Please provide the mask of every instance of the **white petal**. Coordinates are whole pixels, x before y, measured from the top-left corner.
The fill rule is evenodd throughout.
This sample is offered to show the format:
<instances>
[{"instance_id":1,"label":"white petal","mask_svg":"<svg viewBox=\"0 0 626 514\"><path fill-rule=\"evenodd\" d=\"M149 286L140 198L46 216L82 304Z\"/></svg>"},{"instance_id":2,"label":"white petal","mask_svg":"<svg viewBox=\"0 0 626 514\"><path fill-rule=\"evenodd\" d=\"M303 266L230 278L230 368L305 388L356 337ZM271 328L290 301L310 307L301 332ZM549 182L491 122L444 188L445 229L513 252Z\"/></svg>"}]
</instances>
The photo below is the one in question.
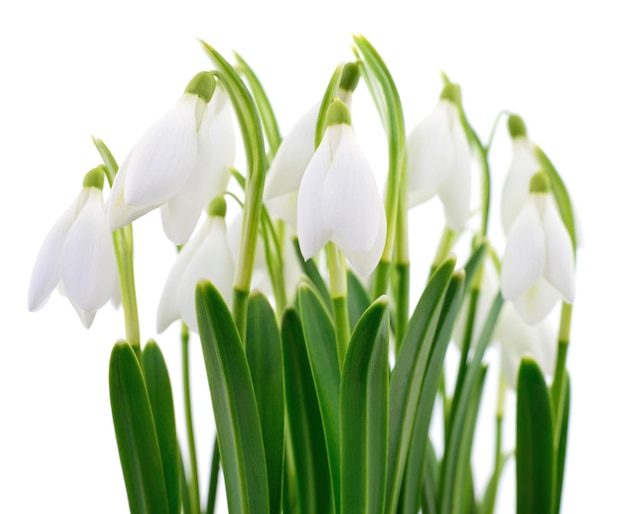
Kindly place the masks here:
<instances>
[{"instance_id":1,"label":"white petal","mask_svg":"<svg viewBox=\"0 0 626 514\"><path fill-rule=\"evenodd\" d=\"M295 228L297 225L297 208L298 190L263 201L269 213L273 218L282 220Z\"/></svg>"},{"instance_id":2,"label":"white petal","mask_svg":"<svg viewBox=\"0 0 626 514\"><path fill-rule=\"evenodd\" d=\"M137 143L130 157L124 192L127 204L142 207L165 203L182 189L194 166L197 152L197 134L196 105L199 100L195 95L185 94L174 107L152 126Z\"/></svg>"},{"instance_id":3,"label":"white petal","mask_svg":"<svg viewBox=\"0 0 626 514\"><path fill-rule=\"evenodd\" d=\"M283 140L268 171L265 185L264 198L268 200L298 191L304 173L315 151L315 129L321 102L318 102L298 121Z\"/></svg>"},{"instance_id":4,"label":"white petal","mask_svg":"<svg viewBox=\"0 0 626 514\"><path fill-rule=\"evenodd\" d=\"M111 191L108 199L106 208L109 227L112 232L132 222L143 215L157 207L157 205L142 207L131 206L126 203L124 192L126 176L130 154L122 163L115 177Z\"/></svg>"},{"instance_id":5,"label":"white petal","mask_svg":"<svg viewBox=\"0 0 626 514\"><path fill-rule=\"evenodd\" d=\"M530 198L512 225L502 260L502 270L501 281L503 297L508 300L512 300L520 296L537 282L542 274L545 264L545 239L541 222L533 198Z\"/></svg>"},{"instance_id":6,"label":"white petal","mask_svg":"<svg viewBox=\"0 0 626 514\"><path fill-rule=\"evenodd\" d=\"M181 318L180 306L178 301L181 279L193 256L206 236L209 228L209 220L207 220L196 234L190 239L177 256L175 261L167 277L159 303L157 310L157 317L156 321L158 333L162 333L168 326L176 320Z\"/></svg>"},{"instance_id":7,"label":"white petal","mask_svg":"<svg viewBox=\"0 0 626 514\"><path fill-rule=\"evenodd\" d=\"M210 280L218 290L226 303L230 305L232 298L232 290L234 278L234 262L228 246L224 219L220 217L214 217L209 220L210 224L206 235L197 249L194 253L182 275L178 292L178 302L182 317L192 331L198 332L195 303L195 293L197 282L202 279Z\"/></svg>"},{"instance_id":8,"label":"white petal","mask_svg":"<svg viewBox=\"0 0 626 514\"><path fill-rule=\"evenodd\" d=\"M452 133L454 157L450 172L439 188L439 196L444 206L446 221L449 227L458 233L463 230L469 216L471 192L471 153L461 122L457 119L453 126Z\"/></svg>"},{"instance_id":9,"label":"white petal","mask_svg":"<svg viewBox=\"0 0 626 514\"><path fill-rule=\"evenodd\" d=\"M69 300L79 308L85 311L95 311L108 302L111 297L116 279L115 256L111 232L107 225L102 196L102 191L96 188L86 188L88 195L87 200L67 234L63 254L61 270L61 279L64 285Z\"/></svg>"},{"instance_id":10,"label":"white petal","mask_svg":"<svg viewBox=\"0 0 626 514\"><path fill-rule=\"evenodd\" d=\"M81 322L85 328L89 329L95 319L96 311L85 311L76 305L72 304L75 310L78 315Z\"/></svg>"},{"instance_id":11,"label":"white petal","mask_svg":"<svg viewBox=\"0 0 626 514\"><path fill-rule=\"evenodd\" d=\"M407 139L407 157L408 187L409 195L412 199L416 198L415 194L421 194L425 191L436 191L449 174L453 160L453 144L450 131L450 117L454 114L453 109L458 109L451 102L444 100L438 102L434 109L416 126Z\"/></svg>"},{"instance_id":12,"label":"white petal","mask_svg":"<svg viewBox=\"0 0 626 514\"><path fill-rule=\"evenodd\" d=\"M37 310L45 304L53 290L57 287L61 277L61 268L63 249L68 231L76 215L80 197L83 193L79 196L54 224L45 238L37 256L30 280L28 295L28 307L31 312Z\"/></svg>"},{"instance_id":13,"label":"white petal","mask_svg":"<svg viewBox=\"0 0 626 514\"><path fill-rule=\"evenodd\" d=\"M381 210L384 216L384 209L370 165L357 143L351 126L343 124L329 127L326 132L340 131L338 147L326 179L323 216L333 232L331 239L340 247L350 248L357 252L369 252L379 235Z\"/></svg>"},{"instance_id":14,"label":"white petal","mask_svg":"<svg viewBox=\"0 0 626 514\"><path fill-rule=\"evenodd\" d=\"M331 238L332 230L326 223L326 218L324 214L325 194L326 181L331 163L330 130L326 130L324 137L304 173L298 195L297 208L297 218L299 243L302 255L306 261L320 251Z\"/></svg>"},{"instance_id":15,"label":"white petal","mask_svg":"<svg viewBox=\"0 0 626 514\"><path fill-rule=\"evenodd\" d=\"M542 277L531 287L522 294L513 300L514 307L522 319L528 324L533 325L545 319L561 298L561 294Z\"/></svg>"},{"instance_id":16,"label":"white petal","mask_svg":"<svg viewBox=\"0 0 626 514\"><path fill-rule=\"evenodd\" d=\"M502 200L502 221L505 233L507 234L516 217L523 207L525 202L529 195L529 191L530 181L533 175L541 169L541 167L535 155L533 143L527 137L515 137L513 141L512 158L510 167L503 187Z\"/></svg>"},{"instance_id":17,"label":"white petal","mask_svg":"<svg viewBox=\"0 0 626 514\"><path fill-rule=\"evenodd\" d=\"M202 211L207 208L212 200L225 192L230 176L230 168L234 165L235 153L235 132L229 105L222 98L225 94L218 87L200 126L198 134L198 154L193 170L181 191L161 208L163 228L168 238L176 245L184 244L188 240L196 225ZM213 104L218 104L217 110Z\"/></svg>"},{"instance_id":18,"label":"white petal","mask_svg":"<svg viewBox=\"0 0 626 514\"><path fill-rule=\"evenodd\" d=\"M546 265L544 273L545 278L560 292L568 303L572 303L575 296L575 268L573 248L569 234L561 218L553 199L550 197L545 207L543 218L543 223L546 241Z\"/></svg>"}]
</instances>

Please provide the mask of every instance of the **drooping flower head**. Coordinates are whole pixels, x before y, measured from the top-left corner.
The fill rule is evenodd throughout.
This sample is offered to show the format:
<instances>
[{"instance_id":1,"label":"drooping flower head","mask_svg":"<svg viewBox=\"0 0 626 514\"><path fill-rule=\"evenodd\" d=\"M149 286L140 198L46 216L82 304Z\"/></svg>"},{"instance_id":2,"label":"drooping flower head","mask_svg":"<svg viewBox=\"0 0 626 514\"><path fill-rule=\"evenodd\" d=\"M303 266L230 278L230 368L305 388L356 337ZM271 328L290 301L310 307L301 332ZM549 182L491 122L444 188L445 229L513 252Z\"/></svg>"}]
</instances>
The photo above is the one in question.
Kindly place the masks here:
<instances>
[{"instance_id":1,"label":"drooping flower head","mask_svg":"<svg viewBox=\"0 0 626 514\"><path fill-rule=\"evenodd\" d=\"M111 228L116 229L129 223L153 209L162 206L162 221L165 232L172 242L179 245L185 243L195 228L201 212L207 207L211 200L225 191L229 178L229 168L233 165L235 150L234 128L227 95L210 72L201 72L192 79L178 103L149 129L140 139L122 164L113 185L108 215Z\"/></svg>"},{"instance_id":2,"label":"drooping flower head","mask_svg":"<svg viewBox=\"0 0 626 514\"><path fill-rule=\"evenodd\" d=\"M297 203L298 235L301 252L305 259L309 259L331 241L338 247L358 272L364 276L372 272L380 259L386 235L386 218L384 208L371 167L359 146L350 123L350 113L345 103L336 98L327 111L327 126L322 140L305 171L300 187Z\"/></svg>"},{"instance_id":3,"label":"drooping flower head","mask_svg":"<svg viewBox=\"0 0 626 514\"><path fill-rule=\"evenodd\" d=\"M559 300L563 299L569 303L573 302L575 294L575 262L572 241L562 219L550 190L549 180L545 172L539 172L532 177L530 185L530 193L524 205L512 223L502 261L502 295L507 300L511 300L520 316L529 324L534 324L545 318Z\"/></svg>"},{"instance_id":4,"label":"drooping flower head","mask_svg":"<svg viewBox=\"0 0 626 514\"><path fill-rule=\"evenodd\" d=\"M194 331L198 332L195 304L195 291L197 282L202 279L210 280L220 292L227 305L231 301L235 267L235 263L228 244L225 220L226 206L224 199L220 196L212 201L209 211L209 216L199 230L180 251L166 280L157 311L157 332L163 332L174 320L181 319Z\"/></svg>"},{"instance_id":5,"label":"drooping flower head","mask_svg":"<svg viewBox=\"0 0 626 514\"><path fill-rule=\"evenodd\" d=\"M271 215L295 226L297 222L297 199L301 181L305 171L315 152L315 133L321 102L317 102L294 126L283 140L269 168L265 184L264 201ZM341 81L336 95L349 107L351 103L352 94L358 84L359 76L358 65L354 63L346 63L343 68Z\"/></svg>"},{"instance_id":6,"label":"drooping flower head","mask_svg":"<svg viewBox=\"0 0 626 514\"><path fill-rule=\"evenodd\" d=\"M460 112L461 106L460 87L455 84L447 84L443 89L438 103L428 116L422 120L408 136L407 144L408 201L410 207L420 204L437 195L443 204L447 225L455 231L459 232L463 230L469 216L471 189L471 154L469 144L461 122Z\"/></svg>"},{"instance_id":7,"label":"drooping flower head","mask_svg":"<svg viewBox=\"0 0 626 514\"><path fill-rule=\"evenodd\" d=\"M28 294L28 307L30 311L38 310L46 303L54 289L58 287L66 296L75 309L85 327L90 328L97 311L111 299L116 287L117 277L115 254L111 232L106 221L102 192L104 173L99 166L85 176L82 189L75 200L53 226L44 241L37 257L31 277Z\"/></svg>"}]
</instances>

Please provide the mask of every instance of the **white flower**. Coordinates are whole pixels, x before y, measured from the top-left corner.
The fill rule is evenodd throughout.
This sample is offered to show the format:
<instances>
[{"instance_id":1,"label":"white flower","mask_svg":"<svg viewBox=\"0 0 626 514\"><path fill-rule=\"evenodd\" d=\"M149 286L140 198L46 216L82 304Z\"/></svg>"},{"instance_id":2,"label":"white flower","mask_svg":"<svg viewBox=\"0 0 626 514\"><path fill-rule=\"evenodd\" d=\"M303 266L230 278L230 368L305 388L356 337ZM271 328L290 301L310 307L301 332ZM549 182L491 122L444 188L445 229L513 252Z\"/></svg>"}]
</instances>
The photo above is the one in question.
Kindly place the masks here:
<instances>
[{"instance_id":1,"label":"white flower","mask_svg":"<svg viewBox=\"0 0 626 514\"><path fill-rule=\"evenodd\" d=\"M570 303L575 299L575 267L573 246L566 228L561 218L554 200L549 192L534 192L529 195L524 206L517 216L510 229L506 246L502 261L502 294L505 299L511 300L520 316L529 324L534 324L545 318L560 299Z\"/></svg>"},{"instance_id":2,"label":"white flower","mask_svg":"<svg viewBox=\"0 0 626 514\"><path fill-rule=\"evenodd\" d=\"M167 236L176 244L182 244L187 241L196 225L201 212L207 207L211 200L225 191L229 178L229 169L234 162L235 144L234 127L226 93L217 85L213 77L205 72L192 80L185 93L174 107L152 126L137 143L120 168L113 185L108 215L111 229L121 228L154 208L162 206L162 223Z\"/></svg>"},{"instance_id":3,"label":"white flower","mask_svg":"<svg viewBox=\"0 0 626 514\"><path fill-rule=\"evenodd\" d=\"M37 257L32 274L28 294L28 306L30 311L38 310L46 303L54 289L58 287L67 297L77 312L84 326L89 329L94 319L96 311L111 299L116 287L117 277L115 255L112 237L106 219L101 189L97 187L83 187L77 198L53 226L44 241Z\"/></svg>"},{"instance_id":4,"label":"white flower","mask_svg":"<svg viewBox=\"0 0 626 514\"><path fill-rule=\"evenodd\" d=\"M157 311L157 331L161 334L174 320L183 319L192 331L198 332L195 304L195 292L197 282L202 279L210 280L217 288L227 304L231 303L235 267L233 258L228 245L225 222L223 216L217 215L208 218L197 232L182 249L178 255L166 281Z\"/></svg>"},{"instance_id":5,"label":"white flower","mask_svg":"<svg viewBox=\"0 0 626 514\"><path fill-rule=\"evenodd\" d=\"M331 241L337 245L359 274L365 276L373 271L381 257L386 235L386 215L370 165L357 143L352 127L345 122L335 123L330 122L323 137L303 176L298 197L297 211L299 244L305 260L310 258L322 249L327 242ZM349 120L349 114L346 105L337 100L331 105L329 112L335 108L345 110L344 116Z\"/></svg>"},{"instance_id":6,"label":"white flower","mask_svg":"<svg viewBox=\"0 0 626 514\"><path fill-rule=\"evenodd\" d=\"M442 93L442 97L431 113L414 128L407 140L408 200L410 208L438 195L443 204L447 223L449 227L458 232L463 230L469 216L470 200L470 185L471 154L469 145L460 120L459 107Z\"/></svg>"},{"instance_id":7,"label":"white flower","mask_svg":"<svg viewBox=\"0 0 626 514\"><path fill-rule=\"evenodd\" d=\"M494 339L500 341L501 363L501 369L506 382L510 388L517 389L517 376L521 359L525 356L531 356L536 360L545 375L551 376L554 370L555 362L557 338L555 329L547 319L540 322L535 325L528 325L519 315L508 301L503 307L496 328Z\"/></svg>"}]
</instances>

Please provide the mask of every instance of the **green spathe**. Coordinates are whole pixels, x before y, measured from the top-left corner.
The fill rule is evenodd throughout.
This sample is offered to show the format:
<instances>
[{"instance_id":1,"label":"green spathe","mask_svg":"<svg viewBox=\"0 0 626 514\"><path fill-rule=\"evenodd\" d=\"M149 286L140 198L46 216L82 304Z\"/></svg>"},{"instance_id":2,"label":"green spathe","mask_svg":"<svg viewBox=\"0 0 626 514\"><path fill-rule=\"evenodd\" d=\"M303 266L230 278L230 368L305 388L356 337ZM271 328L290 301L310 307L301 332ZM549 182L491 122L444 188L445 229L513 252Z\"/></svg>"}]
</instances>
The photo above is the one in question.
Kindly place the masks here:
<instances>
[{"instance_id":1,"label":"green spathe","mask_svg":"<svg viewBox=\"0 0 626 514\"><path fill-rule=\"evenodd\" d=\"M188 84L185 89L185 93L190 94L194 94L203 100L208 104L212 97L216 86L215 75L210 72L203 71L195 75Z\"/></svg>"},{"instance_id":2,"label":"green spathe","mask_svg":"<svg viewBox=\"0 0 626 514\"><path fill-rule=\"evenodd\" d=\"M353 92L356 88L358 84L360 77L360 72L358 64L354 62L348 62L343 66L342 73L340 83L340 88L346 91Z\"/></svg>"}]
</instances>

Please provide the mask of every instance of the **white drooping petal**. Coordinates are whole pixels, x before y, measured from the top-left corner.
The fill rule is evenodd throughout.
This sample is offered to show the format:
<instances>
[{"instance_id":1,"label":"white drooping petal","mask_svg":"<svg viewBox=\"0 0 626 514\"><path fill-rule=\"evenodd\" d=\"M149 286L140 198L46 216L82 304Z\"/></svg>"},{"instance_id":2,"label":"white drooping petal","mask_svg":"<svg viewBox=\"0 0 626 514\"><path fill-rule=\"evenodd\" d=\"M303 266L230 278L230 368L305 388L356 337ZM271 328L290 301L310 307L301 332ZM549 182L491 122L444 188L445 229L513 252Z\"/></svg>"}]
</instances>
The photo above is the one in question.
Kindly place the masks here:
<instances>
[{"instance_id":1,"label":"white drooping petal","mask_svg":"<svg viewBox=\"0 0 626 514\"><path fill-rule=\"evenodd\" d=\"M178 302L182 319L186 322L190 329L198 332L195 303L196 286L199 280L204 279L211 281L218 290L226 303L230 305L232 298L232 290L234 278L234 262L228 246L224 218L216 217L208 219L209 226L205 236L191 257L180 279L180 285L178 291Z\"/></svg>"},{"instance_id":2,"label":"white drooping petal","mask_svg":"<svg viewBox=\"0 0 626 514\"><path fill-rule=\"evenodd\" d=\"M106 221L101 189L92 187L83 189L83 193L88 195L84 205L67 233L63 253L61 269L61 278L68 298L76 307L88 312L94 312L108 302L112 295L116 277L116 264L112 236Z\"/></svg>"},{"instance_id":3,"label":"white drooping petal","mask_svg":"<svg viewBox=\"0 0 626 514\"><path fill-rule=\"evenodd\" d=\"M327 222L327 217L324 213L325 205L326 182L331 163L331 147L329 137L330 127L326 131L322 141L307 167L303 176L298 196L297 207L298 238L302 255L306 261L320 251L332 236L332 229Z\"/></svg>"},{"instance_id":4,"label":"white drooping petal","mask_svg":"<svg viewBox=\"0 0 626 514\"><path fill-rule=\"evenodd\" d=\"M502 294L505 299L512 300L521 295L537 282L543 272L546 260L545 241L543 233L541 220L534 204L533 198L529 198L526 204L517 217L511 228L502 260L502 273L501 278Z\"/></svg>"},{"instance_id":5,"label":"white drooping petal","mask_svg":"<svg viewBox=\"0 0 626 514\"><path fill-rule=\"evenodd\" d=\"M575 296L575 267L573 247L570 237L551 196L545 206L542 222L546 240L546 264L544 274L545 278L559 291L568 303L572 303Z\"/></svg>"},{"instance_id":6,"label":"white drooping petal","mask_svg":"<svg viewBox=\"0 0 626 514\"><path fill-rule=\"evenodd\" d=\"M502 221L505 233L507 234L517 215L522 209L529 194L529 187L532 176L540 170L541 166L538 161L534 151L534 144L525 136L513 138L512 160L503 188L501 204Z\"/></svg>"},{"instance_id":7,"label":"white drooping petal","mask_svg":"<svg viewBox=\"0 0 626 514\"><path fill-rule=\"evenodd\" d=\"M273 161L269 168L265 184L264 199L269 201L298 191L304 173L315 151L315 129L320 106L319 101L297 122L281 143Z\"/></svg>"},{"instance_id":8,"label":"white drooping petal","mask_svg":"<svg viewBox=\"0 0 626 514\"><path fill-rule=\"evenodd\" d=\"M443 204L447 225L457 232L462 231L469 217L471 190L471 151L461 124L457 118L453 123L452 134L454 157L448 177L441 183L438 192Z\"/></svg>"},{"instance_id":9,"label":"white drooping petal","mask_svg":"<svg viewBox=\"0 0 626 514\"><path fill-rule=\"evenodd\" d=\"M53 290L57 287L61 277L61 269L64 245L67 234L75 217L79 202L80 194L77 198L52 227L48 233L38 253L32 273L28 293L28 307L31 312L37 310L45 304Z\"/></svg>"},{"instance_id":10,"label":"white drooping petal","mask_svg":"<svg viewBox=\"0 0 626 514\"><path fill-rule=\"evenodd\" d=\"M111 191L108 199L106 208L109 227L111 231L116 230L132 222L143 215L159 206L153 205L141 207L133 206L129 205L126 201L124 192L126 177L130 154L122 163L115 177Z\"/></svg>"},{"instance_id":11,"label":"white drooping petal","mask_svg":"<svg viewBox=\"0 0 626 514\"><path fill-rule=\"evenodd\" d=\"M521 295L513 299L513 303L520 317L528 324L533 325L546 318L561 298L560 293L549 283L542 277L529 288Z\"/></svg>"},{"instance_id":12,"label":"white drooping petal","mask_svg":"<svg viewBox=\"0 0 626 514\"><path fill-rule=\"evenodd\" d=\"M175 261L167 277L159 303L157 310L157 315L156 320L158 333L162 333L169 325L181 317L180 307L178 301L182 275L188 267L189 263L208 232L209 225L208 220L201 227L197 233L188 241L177 256Z\"/></svg>"},{"instance_id":13,"label":"white drooping petal","mask_svg":"<svg viewBox=\"0 0 626 514\"><path fill-rule=\"evenodd\" d=\"M181 190L192 171L196 158L198 142L196 108L200 100L196 95L184 94L175 106L151 127L138 142L130 156L124 190L125 199L128 204L141 207L163 204L175 195Z\"/></svg>"},{"instance_id":14,"label":"white drooping petal","mask_svg":"<svg viewBox=\"0 0 626 514\"><path fill-rule=\"evenodd\" d=\"M216 88L214 95L206 110L198 131L198 149L196 162L190 175L181 191L165 204L161 210L163 228L168 238L177 245L183 244L188 240L196 225L202 211L207 208L212 200L225 192L230 176L230 168L234 165L235 153L235 132L227 96L220 88Z\"/></svg>"},{"instance_id":15,"label":"white drooping petal","mask_svg":"<svg viewBox=\"0 0 626 514\"><path fill-rule=\"evenodd\" d=\"M365 156L358 146L352 127L342 124L332 126L327 129L329 133L334 130L339 132L339 142L326 181L325 205L322 214L332 228L333 234L331 238L340 248L345 247L353 249L358 252L370 252L379 232L380 214L384 211L373 173Z\"/></svg>"},{"instance_id":16,"label":"white drooping petal","mask_svg":"<svg viewBox=\"0 0 626 514\"><path fill-rule=\"evenodd\" d=\"M440 185L448 177L454 158L454 150L450 133L450 122L451 116L458 116L452 111L457 107L446 99L438 102L434 109L416 126L407 139L407 155L408 177L407 187L409 192L410 207L428 199L435 194Z\"/></svg>"}]
</instances>

